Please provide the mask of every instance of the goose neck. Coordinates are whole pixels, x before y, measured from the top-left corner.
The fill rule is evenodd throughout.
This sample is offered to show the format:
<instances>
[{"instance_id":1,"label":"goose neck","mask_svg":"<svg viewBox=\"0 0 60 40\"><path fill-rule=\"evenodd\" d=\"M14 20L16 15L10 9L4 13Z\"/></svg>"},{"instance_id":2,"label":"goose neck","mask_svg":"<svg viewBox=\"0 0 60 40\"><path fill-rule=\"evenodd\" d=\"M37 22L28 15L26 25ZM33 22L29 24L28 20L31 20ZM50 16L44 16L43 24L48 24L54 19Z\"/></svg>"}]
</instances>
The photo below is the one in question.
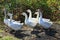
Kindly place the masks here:
<instances>
[{"instance_id":1,"label":"goose neck","mask_svg":"<svg viewBox=\"0 0 60 40\"><path fill-rule=\"evenodd\" d=\"M40 11L40 20L42 20L42 13Z\"/></svg>"},{"instance_id":2,"label":"goose neck","mask_svg":"<svg viewBox=\"0 0 60 40\"><path fill-rule=\"evenodd\" d=\"M12 14L10 17L10 23L12 20Z\"/></svg>"},{"instance_id":3,"label":"goose neck","mask_svg":"<svg viewBox=\"0 0 60 40\"><path fill-rule=\"evenodd\" d=\"M28 18L26 13L24 14L25 18L25 23L26 23Z\"/></svg>"},{"instance_id":4,"label":"goose neck","mask_svg":"<svg viewBox=\"0 0 60 40\"><path fill-rule=\"evenodd\" d=\"M4 11L5 18L4 16L5 20L6 19L6 15L7 17L6 12L6 8Z\"/></svg>"},{"instance_id":5,"label":"goose neck","mask_svg":"<svg viewBox=\"0 0 60 40\"><path fill-rule=\"evenodd\" d=\"M32 18L32 12L29 12L29 18Z\"/></svg>"},{"instance_id":6,"label":"goose neck","mask_svg":"<svg viewBox=\"0 0 60 40\"><path fill-rule=\"evenodd\" d=\"M37 13L37 19L39 19L39 13Z\"/></svg>"}]
</instances>

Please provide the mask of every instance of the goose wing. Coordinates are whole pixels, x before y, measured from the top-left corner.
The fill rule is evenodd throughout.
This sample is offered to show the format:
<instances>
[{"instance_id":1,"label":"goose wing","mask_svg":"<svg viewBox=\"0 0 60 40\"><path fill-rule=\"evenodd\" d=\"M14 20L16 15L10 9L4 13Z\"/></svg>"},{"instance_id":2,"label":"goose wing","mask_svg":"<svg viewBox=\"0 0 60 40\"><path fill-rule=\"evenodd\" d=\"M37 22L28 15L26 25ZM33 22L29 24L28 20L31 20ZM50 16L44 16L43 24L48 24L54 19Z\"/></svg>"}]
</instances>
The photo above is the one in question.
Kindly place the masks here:
<instances>
[{"instance_id":1,"label":"goose wing","mask_svg":"<svg viewBox=\"0 0 60 40\"><path fill-rule=\"evenodd\" d=\"M24 23L20 23L15 21L16 22L11 22L9 25L9 27L15 30L20 30L22 28L23 24Z\"/></svg>"},{"instance_id":2,"label":"goose wing","mask_svg":"<svg viewBox=\"0 0 60 40\"><path fill-rule=\"evenodd\" d=\"M42 18L43 21L49 22L50 20L51 19Z\"/></svg>"},{"instance_id":3,"label":"goose wing","mask_svg":"<svg viewBox=\"0 0 60 40\"><path fill-rule=\"evenodd\" d=\"M52 26L51 25L54 23L52 22L40 21L40 26L41 24L44 28L48 28Z\"/></svg>"}]
</instances>

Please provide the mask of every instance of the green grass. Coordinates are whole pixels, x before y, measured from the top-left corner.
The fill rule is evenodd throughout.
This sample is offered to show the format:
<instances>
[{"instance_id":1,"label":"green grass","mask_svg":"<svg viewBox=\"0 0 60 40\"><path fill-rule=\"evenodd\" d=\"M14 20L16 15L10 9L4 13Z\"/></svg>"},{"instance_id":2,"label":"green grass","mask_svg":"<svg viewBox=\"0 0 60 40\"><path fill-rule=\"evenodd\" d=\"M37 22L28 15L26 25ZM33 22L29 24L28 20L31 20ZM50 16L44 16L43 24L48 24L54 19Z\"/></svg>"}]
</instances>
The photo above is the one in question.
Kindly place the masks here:
<instances>
[{"instance_id":1,"label":"green grass","mask_svg":"<svg viewBox=\"0 0 60 40\"><path fill-rule=\"evenodd\" d=\"M6 35L5 32L5 31L0 29L0 33L4 33L3 34L0 34L0 40L19 40L19 39L7 33ZM2 38L1 36L2 35Z\"/></svg>"},{"instance_id":2,"label":"green grass","mask_svg":"<svg viewBox=\"0 0 60 40\"><path fill-rule=\"evenodd\" d=\"M1 39L3 40L18 40L18 39L11 36L6 36Z\"/></svg>"},{"instance_id":3,"label":"green grass","mask_svg":"<svg viewBox=\"0 0 60 40\"><path fill-rule=\"evenodd\" d=\"M2 30L0 30L0 32L5 32Z\"/></svg>"},{"instance_id":4,"label":"green grass","mask_svg":"<svg viewBox=\"0 0 60 40\"><path fill-rule=\"evenodd\" d=\"M5 36L1 38L0 39L1 40L20 40L12 36Z\"/></svg>"},{"instance_id":5,"label":"green grass","mask_svg":"<svg viewBox=\"0 0 60 40\"><path fill-rule=\"evenodd\" d=\"M60 20L58 23L60 24Z\"/></svg>"}]
</instances>

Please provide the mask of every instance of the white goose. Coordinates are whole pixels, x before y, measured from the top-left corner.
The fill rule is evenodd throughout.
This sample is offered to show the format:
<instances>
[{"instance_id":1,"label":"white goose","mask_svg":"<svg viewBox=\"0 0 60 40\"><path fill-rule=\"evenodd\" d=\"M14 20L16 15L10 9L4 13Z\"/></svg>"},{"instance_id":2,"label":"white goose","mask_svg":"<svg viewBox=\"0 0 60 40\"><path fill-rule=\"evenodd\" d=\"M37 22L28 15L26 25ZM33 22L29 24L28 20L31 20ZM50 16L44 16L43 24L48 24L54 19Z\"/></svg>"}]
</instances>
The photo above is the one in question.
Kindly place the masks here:
<instances>
[{"instance_id":1,"label":"white goose","mask_svg":"<svg viewBox=\"0 0 60 40\"><path fill-rule=\"evenodd\" d=\"M32 13L30 9L27 10L27 11L29 14L29 19L28 17L30 24L31 22L31 26L34 27L36 26L38 22L38 18L32 18ZM32 25L33 24L35 25Z\"/></svg>"},{"instance_id":2,"label":"white goose","mask_svg":"<svg viewBox=\"0 0 60 40\"><path fill-rule=\"evenodd\" d=\"M54 22L48 21L45 20L45 22L42 17L42 14L39 10L40 15L39 20L39 24L45 28L47 29L51 27L53 23Z\"/></svg>"},{"instance_id":3,"label":"white goose","mask_svg":"<svg viewBox=\"0 0 60 40\"><path fill-rule=\"evenodd\" d=\"M23 11L22 15L25 16L25 25L32 27L36 26L36 23L33 22L28 18L26 13L24 12Z\"/></svg>"},{"instance_id":4,"label":"white goose","mask_svg":"<svg viewBox=\"0 0 60 40\"><path fill-rule=\"evenodd\" d=\"M6 10L4 9L5 16L4 21L5 24L14 30L20 30L22 28L23 24L24 23L20 23L16 21L12 21L11 18L12 20L12 15L10 15L10 19L7 19L6 16Z\"/></svg>"},{"instance_id":5,"label":"white goose","mask_svg":"<svg viewBox=\"0 0 60 40\"><path fill-rule=\"evenodd\" d=\"M49 22L50 20L51 19L42 18L43 21L45 21ZM35 12L35 14L38 16L35 18L39 19L39 12Z\"/></svg>"},{"instance_id":6,"label":"white goose","mask_svg":"<svg viewBox=\"0 0 60 40\"><path fill-rule=\"evenodd\" d=\"M11 20L6 17L7 16L6 13L6 9L5 8L3 9L5 17L4 18L4 22L7 26L8 25L8 21L9 23L10 21Z\"/></svg>"}]
</instances>

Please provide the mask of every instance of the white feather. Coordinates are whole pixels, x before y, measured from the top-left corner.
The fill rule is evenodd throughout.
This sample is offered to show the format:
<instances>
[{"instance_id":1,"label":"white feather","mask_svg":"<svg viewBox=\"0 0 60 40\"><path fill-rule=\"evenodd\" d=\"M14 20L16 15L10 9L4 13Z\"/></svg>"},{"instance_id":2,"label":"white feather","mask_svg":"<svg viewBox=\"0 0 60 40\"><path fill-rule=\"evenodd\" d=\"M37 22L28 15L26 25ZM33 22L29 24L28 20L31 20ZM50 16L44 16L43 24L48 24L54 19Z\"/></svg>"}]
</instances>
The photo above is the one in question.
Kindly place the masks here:
<instances>
[{"instance_id":1,"label":"white feather","mask_svg":"<svg viewBox=\"0 0 60 40\"><path fill-rule=\"evenodd\" d=\"M48 28L50 28L52 26L53 22L44 20L43 21L42 14L40 11L39 23L40 25L47 29Z\"/></svg>"},{"instance_id":2,"label":"white feather","mask_svg":"<svg viewBox=\"0 0 60 40\"><path fill-rule=\"evenodd\" d=\"M27 11L29 14L29 18L28 18L30 23L32 23L30 25L34 27L36 26L38 22L38 18L32 18L32 13L30 9L27 10Z\"/></svg>"},{"instance_id":3,"label":"white feather","mask_svg":"<svg viewBox=\"0 0 60 40\"><path fill-rule=\"evenodd\" d=\"M4 21L5 24L14 30L20 30L22 28L23 24L24 23L20 23L14 20L12 20L12 14L9 13L8 16L10 16L10 19L7 19L6 16L6 10L4 9L5 16Z\"/></svg>"},{"instance_id":4,"label":"white feather","mask_svg":"<svg viewBox=\"0 0 60 40\"><path fill-rule=\"evenodd\" d=\"M51 20L50 19L42 18L42 20L47 22ZM35 12L35 14L38 16L36 17L38 20L39 16L39 12Z\"/></svg>"}]
</instances>

